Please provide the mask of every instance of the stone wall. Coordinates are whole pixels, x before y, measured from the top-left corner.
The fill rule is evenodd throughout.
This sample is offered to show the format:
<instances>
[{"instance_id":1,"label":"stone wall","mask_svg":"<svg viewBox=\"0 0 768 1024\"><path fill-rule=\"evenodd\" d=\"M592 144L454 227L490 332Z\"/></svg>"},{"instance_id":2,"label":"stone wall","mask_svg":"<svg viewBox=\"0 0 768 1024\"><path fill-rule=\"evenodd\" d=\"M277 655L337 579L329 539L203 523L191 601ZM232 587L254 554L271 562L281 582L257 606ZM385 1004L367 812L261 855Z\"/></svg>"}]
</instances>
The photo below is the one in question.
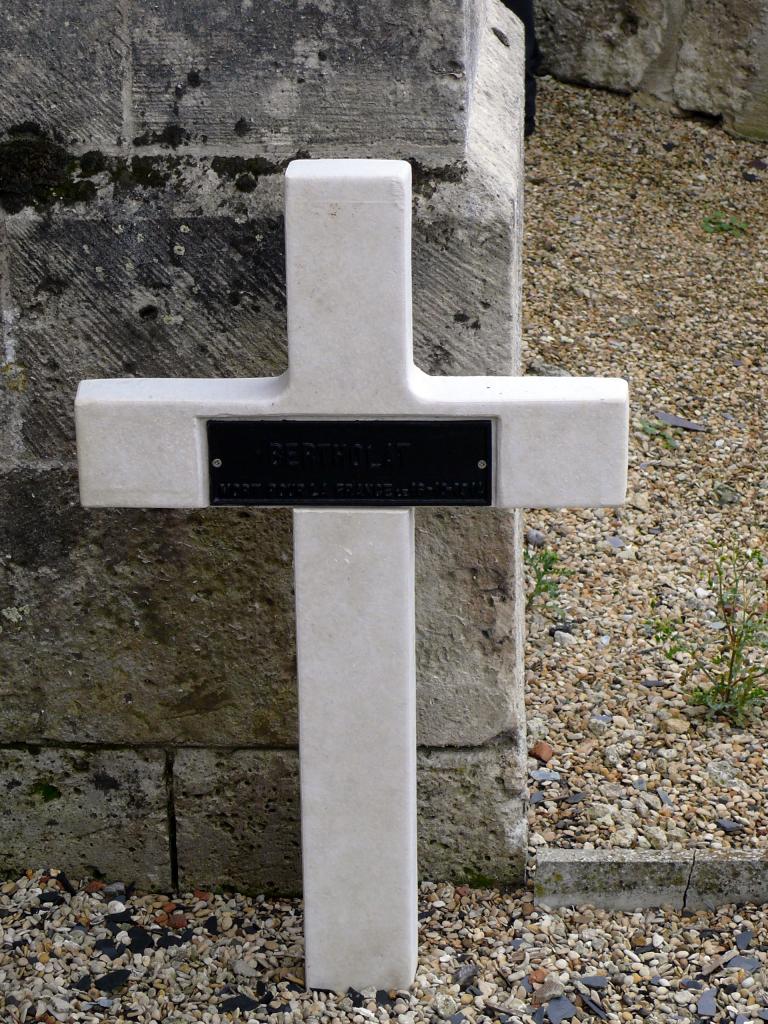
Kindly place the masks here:
<instances>
[{"instance_id":1,"label":"stone wall","mask_svg":"<svg viewBox=\"0 0 768 1024\"><path fill-rule=\"evenodd\" d=\"M658 102L685 112L695 112L723 118L724 126L734 134L759 139L768 139L768 3L764 0L536 0L536 13L545 70L562 79L637 94L642 102Z\"/></svg>"},{"instance_id":2,"label":"stone wall","mask_svg":"<svg viewBox=\"0 0 768 1024\"><path fill-rule=\"evenodd\" d=\"M0 298L3 334L0 361L0 789L6 796L0 823L0 871L53 861L74 874L99 873L153 887L234 884L249 890L295 891L299 884L296 704L290 513L278 510L139 511L82 509L78 504L73 425L76 382L85 377L270 375L286 368L282 174L293 156L384 156L410 159L414 170L414 313L417 361L431 373L509 373L519 369L522 37L517 23L496 0L408 0L211 4L202 1L9 0L0 14ZM417 519L421 871L424 876L513 883L521 878L525 847L519 519L501 511L420 510Z\"/></svg>"}]
</instances>

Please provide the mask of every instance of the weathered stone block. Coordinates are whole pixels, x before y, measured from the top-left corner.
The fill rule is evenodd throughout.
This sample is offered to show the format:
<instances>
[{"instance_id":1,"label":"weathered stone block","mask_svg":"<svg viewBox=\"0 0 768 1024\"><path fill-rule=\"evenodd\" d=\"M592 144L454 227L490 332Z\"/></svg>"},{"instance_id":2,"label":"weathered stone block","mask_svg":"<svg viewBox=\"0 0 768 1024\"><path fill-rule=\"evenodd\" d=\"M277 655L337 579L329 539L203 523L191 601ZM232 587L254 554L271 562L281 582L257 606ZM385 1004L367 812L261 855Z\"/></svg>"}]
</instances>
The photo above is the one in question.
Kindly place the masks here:
<instances>
[{"instance_id":1,"label":"weathered stone block","mask_svg":"<svg viewBox=\"0 0 768 1024\"><path fill-rule=\"evenodd\" d=\"M296 742L296 691L290 512L275 510L208 510L191 512L81 509L73 471L17 469L2 477L0 500L0 609L4 609L0 650L0 742L39 741L247 745L288 745ZM418 554L419 684L419 734L422 742L441 744L482 741L519 725L522 715L516 688L522 645L514 609L509 570L515 557L514 520L504 513L420 509Z\"/></svg>"},{"instance_id":2,"label":"weathered stone block","mask_svg":"<svg viewBox=\"0 0 768 1024\"><path fill-rule=\"evenodd\" d=\"M111 200L106 186L101 200L77 215L62 210L46 216L16 216L8 219L8 286L17 372L3 376L3 392L14 391L26 412L23 433L26 451L32 458L71 458L74 453L73 396L80 378L130 376L259 376L280 373L286 366L282 176L272 174L248 200L246 221L231 183L196 181L208 205L225 204L219 216L179 213L164 192L163 176L149 191L151 204L137 210L133 201ZM429 195L416 194L414 237L414 324L416 361L429 373L514 373L518 366L519 298L511 283L520 252L512 228L519 211L513 193L490 199L482 177L465 170L453 184L427 178Z\"/></svg>"},{"instance_id":3,"label":"weathered stone block","mask_svg":"<svg viewBox=\"0 0 768 1024\"><path fill-rule=\"evenodd\" d=\"M158 4L121 5L131 12L132 66L116 50L95 110L90 135L80 114L101 58L70 68L67 36L53 66L62 105L47 116L43 91L18 77L7 109L14 124L22 110L49 132L23 181L0 179L10 272L1 289L3 320L13 328L13 365L0 379L5 432L0 461L0 608L0 739L6 742L135 743L223 748L178 753L177 773L182 874L255 888L290 888L290 877L278 874L283 856L298 881L294 754L223 747L292 747L296 742L290 518L279 511L150 512L81 510L75 491L72 398L81 377L139 375L269 375L285 368L281 166L294 154L409 157L414 164L414 310L416 359L433 373L508 373L518 369L522 37L519 25L499 4L470 0L294 5L242 4L215 10L197 0ZM524 809L520 801L522 703L519 580L513 515L425 512L419 516L419 735L434 746L479 743L501 734L507 746L423 754L424 873L467 879L519 880L524 847ZM88 2L70 17L80 40L116 38ZM243 812L252 789L257 827L290 837L275 850L251 845ZM136 154L113 151L120 123L120 87L126 128L135 122ZM216 841L204 845L212 815ZM196 867L195 846L209 851Z\"/></svg>"},{"instance_id":4,"label":"weathered stone block","mask_svg":"<svg viewBox=\"0 0 768 1024\"><path fill-rule=\"evenodd\" d=\"M461 156L467 117L467 90L474 60L468 24L475 19L476 0L415 0L407 5L395 0L363 5L350 0L327 4L247 2L213 7L204 0L164 0L133 5L131 20L133 56L133 95L138 143L251 144L261 152L289 156L306 149L313 155L378 156L437 154L442 164Z\"/></svg>"},{"instance_id":5,"label":"weathered stone block","mask_svg":"<svg viewBox=\"0 0 768 1024\"><path fill-rule=\"evenodd\" d=\"M122 116L121 92L126 50L120 5L97 0L83 0L75 4L62 0L24 0L24 2L4 3L0 14L0 80L3 84L3 101L0 105L0 133L10 126L31 122L57 135L65 142L88 143L95 146L114 145L120 141Z\"/></svg>"},{"instance_id":6,"label":"weathered stone block","mask_svg":"<svg viewBox=\"0 0 768 1024\"><path fill-rule=\"evenodd\" d=\"M637 92L647 101L649 96L680 109L723 117L725 126L734 133L760 139L768 137L768 10L762 0L556 0L537 0L536 12L545 68L562 80L582 82L625 92Z\"/></svg>"},{"instance_id":7,"label":"weathered stone block","mask_svg":"<svg viewBox=\"0 0 768 1024\"><path fill-rule=\"evenodd\" d=\"M537 903L550 908L589 905L611 909L626 910L665 906L682 909L693 863L693 851L627 851L612 849L597 850L540 848L537 852L534 890Z\"/></svg>"},{"instance_id":8,"label":"weathered stone block","mask_svg":"<svg viewBox=\"0 0 768 1024\"><path fill-rule=\"evenodd\" d=\"M662 50L668 17L668 0L536 0L536 22L546 69L560 79L596 85L623 92L632 92L639 88L647 69L659 56Z\"/></svg>"},{"instance_id":9,"label":"weathered stone block","mask_svg":"<svg viewBox=\"0 0 768 1024\"><path fill-rule=\"evenodd\" d=\"M418 762L419 846L420 875L424 878L459 881L478 886L491 885L504 888L519 886L524 878L527 842L527 825L519 767L519 748L513 743L472 749L420 750Z\"/></svg>"},{"instance_id":10,"label":"weathered stone block","mask_svg":"<svg viewBox=\"0 0 768 1024\"><path fill-rule=\"evenodd\" d=\"M30 607L30 622L45 623L46 635L28 624L0 657L13 695L0 717L0 732L7 740L51 738L96 741L290 745L296 739L290 532L272 510L238 520L236 514L80 512L69 478L17 471L7 477L4 514L10 553L8 605ZM267 375L285 367L284 277L282 252L281 175L269 174L245 197L232 186L230 168L185 170L185 183L206 215L188 216L168 193L166 160L159 181L143 189L149 201L137 209L135 198L111 198L108 184L98 202L75 215L62 211L9 218L15 341L24 387L14 396L26 409L22 432L28 456L46 460L74 458L72 398L80 378L131 375ZM517 727L522 719L520 613L515 611L516 563L515 516L507 512L420 511L418 518L420 736L426 744L472 744ZM420 173L417 177L414 308L417 360L433 372L510 372L517 368L518 304L511 271L518 259L511 226L519 213L513 183L494 196L482 175L467 169L452 183ZM187 568L183 578L168 579L160 563L166 543ZM117 543L124 572L140 589L126 595L108 560ZM237 638L248 637L262 651L259 662ZM248 611L248 586L263 614ZM275 567L280 557L281 573L259 568L262 557ZM215 217L208 212L221 203L231 214ZM239 585L220 580L221 564ZM32 574L24 561L30 554L37 562ZM173 601L176 586L190 597ZM37 545L25 543L21 523ZM224 551L234 521L232 548ZM45 573L65 582L49 585Z\"/></svg>"},{"instance_id":11,"label":"weathered stone block","mask_svg":"<svg viewBox=\"0 0 768 1024\"><path fill-rule=\"evenodd\" d=\"M214 750L181 750L175 755L174 782L180 886L188 888L197 885L232 885L246 891L299 892L301 883L298 772L298 754L292 751ZM514 752L496 746L469 751L421 751L419 758L419 868L421 877L513 886L522 880L526 841L525 818L518 790Z\"/></svg>"},{"instance_id":12,"label":"weathered stone block","mask_svg":"<svg viewBox=\"0 0 768 1024\"><path fill-rule=\"evenodd\" d=\"M232 886L249 892L299 893L301 886L301 867L298 756L296 751L217 750L178 750L174 765L174 782L177 848L180 886L186 888L202 885Z\"/></svg>"},{"instance_id":13,"label":"weathered stone block","mask_svg":"<svg viewBox=\"0 0 768 1024\"><path fill-rule=\"evenodd\" d=\"M260 212L246 223L230 217L175 217L165 205L137 213L130 204L114 203L89 209L90 216L12 217L8 222L11 301L15 317L16 362L25 368L23 440L31 457L71 459L74 454L74 396L79 379L121 376L260 376L279 372L286 366L283 215L268 195Z\"/></svg>"},{"instance_id":14,"label":"weathered stone block","mask_svg":"<svg viewBox=\"0 0 768 1024\"><path fill-rule=\"evenodd\" d=\"M521 600L522 570L520 563L519 515L497 510L417 509L417 569L416 580L418 737L421 744L431 746L482 744L502 732L525 733L521 680L523 647L522 622L515 602Z\"/></svg>"},{"instance_id":15,"label":"weathered stone block","mask_svg":"<svg viewBox=\"0 0 768 1024\"><path fill-rule=\"evenodd\" d=\"M191 513L127 510L90 511L79 508L74 471L19 471L8 473L0 484L0 599L2 634L0 646L0 742L55 741L102 743L285 744L296 740L296 715L290 514L279 510L208 510Z\"/></svg>"},{"instance_id":16,"label":"weathered stone block","mask_svg":"<svg viewBox=\"0 0 768 1024\"><path fill-rule=\"evenodd\" d=\"M768 856L765 851L729 851L725 853L712 853L696 850L686 901L686 909L712 909L727 904L753 903L759 905L768 904Z\"/></svg>"},{"instance_id":17,"label":"weathered stone block","mask_svg":"<svg viewBox=\"0 0 768 1024\"><path fill-rule=\"evenodd\" d=\"M723 115L726 126L737 133L757 138L768 138L768 8L762 0L690 0L686 3L674 80L676 102L684 109L702 111Z\"/></svg>"},{"instance_id":18,"label":"weathered stone block","mask_svg":"<svg viewBox=\"0 0 768 1024\"><path fill-rule=\"evenodd\" d=\"M768 859L762 851L732 851L712 853L697 849L658 852L642 851L559 849L548 848L537 851L535 890L537 904L552 908L585 905L628 911L643 908L669 906L679 910L713 910L724 905L751 903L759 905L768 903Z\"/></svg>"},{"instance_id":19,"label":"weathered stone block","mask_svg":"<svg viewBox=\"0 0 768 1024\"><path fill-rule=\"evenodd\" d=\"M103 874L109 878L133 882L144 889L167 891L171 883L164 753L158 750L128 751L102 751L48 748L40 750L0 749L0 786L6 795L0 823L0 871L20 873L29 867L55 866L70 874L73 879Z\"/></svg>"},{"instance_id":20,"label":"weathered stone block","mask_svg":"<svg viewBox=\"0 0 768 1024\"><path fill-rule=\"evenodd\" d=\"M488 195L489 182L480 174L465 168L454 182L435 182L425 193L417 191L414 202L413 249L414 359L425 372L438 375L508 374L519 372L520 293L513 287L521 249L521 238L515 236L515 223L521 215L521 199L513 189L506 187L493 197Z\"/></svg>"}]
</instances>

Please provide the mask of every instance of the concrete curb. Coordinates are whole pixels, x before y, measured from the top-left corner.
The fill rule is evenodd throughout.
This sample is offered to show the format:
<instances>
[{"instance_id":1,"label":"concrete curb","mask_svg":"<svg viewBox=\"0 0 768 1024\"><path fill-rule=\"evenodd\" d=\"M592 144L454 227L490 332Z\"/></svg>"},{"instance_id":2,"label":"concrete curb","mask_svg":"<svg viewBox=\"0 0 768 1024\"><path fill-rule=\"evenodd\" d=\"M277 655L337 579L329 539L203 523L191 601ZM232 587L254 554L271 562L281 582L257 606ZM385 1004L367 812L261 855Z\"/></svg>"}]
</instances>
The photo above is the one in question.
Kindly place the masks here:
<instances>
[{"instance_id":1,"label":"concrete curb","mask_svg":"<svg viewBox=\"0 0 768 1024\"><path fill-rule=\"evenodd\" d=\"M630 910L664 906L680 910L713 909L724 904L741 903L768 904L768 851L734 851L715 853L699 850L677 851L648 851L559 849L551 848L537 851L534 891L536 904L549 908L586 904L607 909Z\"/></svg>"}]
</instances>

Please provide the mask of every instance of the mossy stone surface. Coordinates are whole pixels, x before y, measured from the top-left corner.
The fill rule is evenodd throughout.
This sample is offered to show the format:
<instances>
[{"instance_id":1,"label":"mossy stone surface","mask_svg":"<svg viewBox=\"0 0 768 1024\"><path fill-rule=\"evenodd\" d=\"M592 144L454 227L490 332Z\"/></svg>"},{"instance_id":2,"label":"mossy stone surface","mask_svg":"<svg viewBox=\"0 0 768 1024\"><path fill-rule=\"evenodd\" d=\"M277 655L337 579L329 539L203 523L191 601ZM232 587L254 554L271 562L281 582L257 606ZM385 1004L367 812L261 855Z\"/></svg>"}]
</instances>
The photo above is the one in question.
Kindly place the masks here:
<instances>
[{"instance_id":1,"label":"mossy stone surface","mask_svg":"<svg viewBox=\"0 0 768 1024\"><path fill-rule=\"evenodd\" d=\"M693 864L693 853L689 851L670 851L620 850L613 848L592 850L547 848L539 848L537 852L534 890L537 902L547 907L590 905L625 910L665 906L683 909Z\"/></svg>"},{"instance_id":2,"label":"mossy stone surface","mask_svg":"<svg viewBox=\"0 0 768 1024\"><path fill-rule=\"evenodd\" d=\"M18 609L12 621L4 616L0 660L0 744L20 741L139 744L262 745L296 742L295 666L290 515L282 511L214 510L191 513L130 510L89 511L79 507L73 471L16 471L4 476L0 490L0 545L7 556L0 567L0 607Z\"/></svg>"},{"instance_id":3,"label":"mossy stone surface","mask_svg":"<svg viewBox=\"0 0 768 1024\"><path fill-rule=\"evenodd\" d=\"M185 887L228 884L247 892L276 891L295 894L301 890L298 752L239 750L224 751L185 750L175 756L174 780L180 884ZM467 751L420 751L418 765L419 837L419 873L422 878L448 880L469 884L514 887L523 882L526 836L522 800L509 777L510 751L501 745Z\"/></svg>"},{"instance_id":4,"label":"mossy stone surface","mask_svg":"<svg viewBox=\"0 0 768 1024\"><path fill-rule=\"evenodd\" d=\"M31 866L50 866L62 869L73 878L102 877L136 883L141 889L168 890L171 884L170 850L167 829L167 794L164 753L155 749L134 750L44 749L0 750L0 788L7 795L0 818L0 873L21 874Z\"/></svg>"}]
</instances>

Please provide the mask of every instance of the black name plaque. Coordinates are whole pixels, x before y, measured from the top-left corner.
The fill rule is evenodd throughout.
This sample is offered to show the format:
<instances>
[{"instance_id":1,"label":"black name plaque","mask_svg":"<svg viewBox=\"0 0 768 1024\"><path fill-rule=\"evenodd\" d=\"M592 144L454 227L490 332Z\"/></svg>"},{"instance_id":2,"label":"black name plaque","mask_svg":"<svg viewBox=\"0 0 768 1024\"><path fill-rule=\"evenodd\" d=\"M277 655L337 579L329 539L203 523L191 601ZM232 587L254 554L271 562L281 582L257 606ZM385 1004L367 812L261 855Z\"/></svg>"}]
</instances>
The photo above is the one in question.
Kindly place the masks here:
<instances>
[{"instance_id":1,"label":"black name plaque","mask_svg":"<svg viewBox=\"0 0 768 1024\"><path fill-rule=\"evenodd\" d=\"M208 419L207 424L211 506L252 505L317 506L403 506L426 505L483 506L492 505L492 465L493 435L492 420L283 420L277 419L243 420Z\"/></svg>"}]
</instances>

